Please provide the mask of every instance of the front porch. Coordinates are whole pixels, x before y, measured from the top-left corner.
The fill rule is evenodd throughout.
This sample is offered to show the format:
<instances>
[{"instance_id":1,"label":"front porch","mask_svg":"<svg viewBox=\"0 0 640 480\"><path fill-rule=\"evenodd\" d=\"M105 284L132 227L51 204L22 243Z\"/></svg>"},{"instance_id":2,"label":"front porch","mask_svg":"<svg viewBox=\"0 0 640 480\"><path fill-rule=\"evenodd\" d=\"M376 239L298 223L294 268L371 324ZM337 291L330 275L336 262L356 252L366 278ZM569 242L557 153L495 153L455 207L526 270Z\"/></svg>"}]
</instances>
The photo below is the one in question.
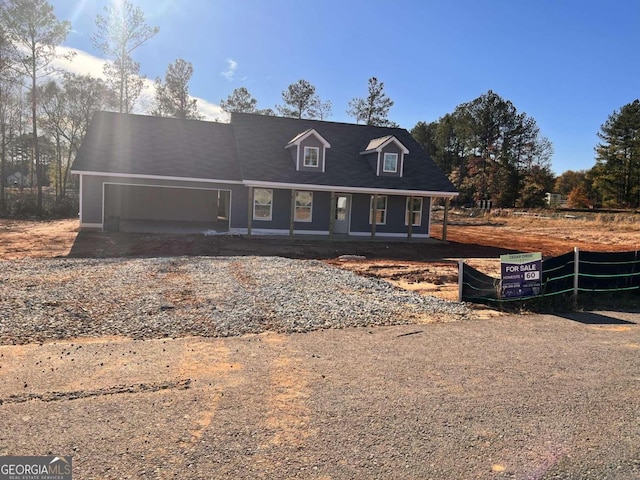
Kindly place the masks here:
<instances>
[{"instance_id":1,"label":"front porch","mask_svg":"<svg viewBox=\"0 0 640 480\"><path fill-rule=\"evenodd\" d=\"M391 194L372 192L347 192L339 191L265 188L249 186L247 197L247 228L232 228L230 232L252 236L261 236L284 235L291 237L298 236L326 238L368 238L372 239L423 240L430 238L431 216L431 207L436 196ZM446 197L445 201L443 225L444 241L446 238L449 204L450 198Z\"/></svg>"}]
</instances>

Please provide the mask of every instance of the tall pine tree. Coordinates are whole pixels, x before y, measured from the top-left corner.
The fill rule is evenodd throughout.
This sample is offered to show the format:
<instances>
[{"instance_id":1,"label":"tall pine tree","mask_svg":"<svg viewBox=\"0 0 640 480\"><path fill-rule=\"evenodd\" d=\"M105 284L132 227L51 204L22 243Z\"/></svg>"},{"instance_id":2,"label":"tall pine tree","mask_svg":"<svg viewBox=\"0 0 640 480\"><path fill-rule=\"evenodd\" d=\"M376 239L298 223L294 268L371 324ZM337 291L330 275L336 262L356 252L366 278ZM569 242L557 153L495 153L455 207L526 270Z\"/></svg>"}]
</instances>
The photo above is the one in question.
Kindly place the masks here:
<instances>
[{"instance_id":1,"label":"tall pine tree","mask_svg":"<svg viewBox=\"0 0 640 480\"><path fill-rule=\"evenodd\" d=\"M379 81L375 76L368 79L368 93L367 97L357 97L349 101L349 108L346 113L355 118L356 123L363 123L367 125L384 126L398 126L387 118L390 110L394 103L384 92L384 83Z\"/></svg>"},{"instance_id":2,"label":"tall pine tree","mask_svg":"<svg viewBox=\"0 0 640 480\"><path fill-rule=\"evenodd\" d=\"M503 99L491 90L476 99L458 106L453 113L448 114L432 124L420 122L411 131L460 191L460 202L469 203L490 199L494 205L506 207L539 205L543 202L545 191L551 188L552 175L550 164L553 148L548 139L542 137L534 119L518 111L510 101Z\"/></svg>"},{"instance_id":3,"label":"tall pine tree","mask_svg":"<svg viewBox=\"0 0 640 480\"><path fill-rule=\"evenodd\" d=\"M321 118L325 118L330 115L331 106L330 102L322 102L316 93L315 86L306 80L300 79L287 87L282 93L282 97L284 104L276 106L277 111L283 116L297 118L308 118L312 119Z\"/></svg>"},{"instance_id":4,"label":"tall pine tree","mask_svg":"<svg viewBox=\"0 0 640 480\"><path fill-rule=\"evenodd\" d=\"M193 72L193 67L191 63L181 59L177 59L174 63L169 65L165 75L164 83L159 77L155 82L155 96L156 108L152 113L153 115L178 118L183 119L202 119L201 115L198 113L197 100L190 97L188 89L188 85Z\"/></svg>"},{"instance_id":5,"label":"tall pine tree","mask_svg":"<svg viewBox=\"0 0 640 480\"><path fill-rule=\"evenodd\" d=\"M598 135L601 141L596 147L596 165L593 170L596 175L595 180L604 202L612 206L640 208L640 100L636 99L632 102L623 106L619 111L614 111L602 126Z\"/></svg>"},{"instance_id":6,"label":"tall pine tree","mask_svg":"<svg viewBox=\"0 0 640 480\"><path fill-rule=\"evenodd\" d=\"M134 51L158 33L159 28L147 25L143 11L139 7L135 7L127 0L111 2L104 8L104 15L99 14L96 18L97 31L92 35L93 45L110 59L103 69L108 82L117 94L118 98L118 108L120 112L129 113L133 108L142 88L144 77L140 75L140 64L132 59L132 55Z\"/></svg>"},{"instance_id":7,"label":"tall pine tree","mask_svg":"<svg viewBox=\"0 0 640 480\"><path fill-rule=\"evenodd\" d=\"M52 73L51 64L56 57L56 46L63 42L70 29L70 23L66 21L59 21L55 14L51 5L45 0L10 0L0 10L0 18L7 35L12 42L19 47L19 58L16 64L21 74L28 78L31 104L32 135L37 188L37 213L42 215L42 185L45 173L42 167L40 141L38 135L38 101L37 86L39 79Z\"/></svg>"}]
</instances>

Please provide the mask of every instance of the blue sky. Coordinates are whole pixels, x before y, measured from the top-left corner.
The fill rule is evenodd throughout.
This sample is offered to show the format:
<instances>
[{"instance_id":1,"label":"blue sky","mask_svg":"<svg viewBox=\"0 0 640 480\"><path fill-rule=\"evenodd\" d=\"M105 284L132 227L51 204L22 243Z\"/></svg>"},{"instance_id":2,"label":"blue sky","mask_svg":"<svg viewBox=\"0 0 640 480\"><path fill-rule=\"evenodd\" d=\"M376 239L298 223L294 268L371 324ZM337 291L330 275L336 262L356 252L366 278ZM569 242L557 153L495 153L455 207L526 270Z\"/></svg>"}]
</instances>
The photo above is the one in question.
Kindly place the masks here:
<instances>
[{"instance_id":1,"label":"blue sky","mask_svg":"<svg viewBox=\"0 0 640 480\"><path fill-rule=\"evenodd\" d=\"M281 91L302 77L312 83L321 99L333 102L333 121L353 122L346 112L349 99L366 95L368 78L374 76L385 84L385 91L395 103L388 117L409 130L419 121L433 121L491 89L536 120L543 134L553 142L555 150L552 166L555 173L592 168L598 129L611 113L640 96L640 1L634 0L434 0L412 1L340 0L132 0L144 10L149 24L160 27L160 33L134 53L143 73L151 80L164 74L168 65L181 57L195 66L189 92L200 99L201 110L212 119L220 113L216 105L236 88L245 85L263 109L281 103ZM95 31L95 17L110 0L50 0L59 19L71 20L73 30L63 45L80 51L73 63L73 71L99 72L100 54L91 44L90 35Z\"/></svg>"}]
</instances>

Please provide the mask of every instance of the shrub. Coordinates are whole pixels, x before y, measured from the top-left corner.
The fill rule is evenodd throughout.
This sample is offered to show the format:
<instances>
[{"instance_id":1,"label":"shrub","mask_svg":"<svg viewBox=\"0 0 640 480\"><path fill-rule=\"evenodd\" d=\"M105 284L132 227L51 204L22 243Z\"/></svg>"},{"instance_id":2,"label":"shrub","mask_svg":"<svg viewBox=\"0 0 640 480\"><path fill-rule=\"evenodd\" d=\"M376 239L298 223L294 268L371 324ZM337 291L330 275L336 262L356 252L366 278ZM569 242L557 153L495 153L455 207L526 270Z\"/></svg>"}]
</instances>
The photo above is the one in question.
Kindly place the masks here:
<instances>
[{"instance_id":1,"label":"shrub","mask_svg":"<svg viewBox=\"0 0 640 480\"><path fill-rule=\"evenodd\" d=\"M16 189L11 189L6 193L5 200L5 212L0 212L0 216L17 219L40 218L44 219L51 218L72 218L77 216L79 209L79 203L78 196L75 192L68 196L61 198L56 198L54 192L43 191L42 211L41 215L38 214L37 201L37 191L26 188L22 190Z\"/></svg>"}]
</instances>

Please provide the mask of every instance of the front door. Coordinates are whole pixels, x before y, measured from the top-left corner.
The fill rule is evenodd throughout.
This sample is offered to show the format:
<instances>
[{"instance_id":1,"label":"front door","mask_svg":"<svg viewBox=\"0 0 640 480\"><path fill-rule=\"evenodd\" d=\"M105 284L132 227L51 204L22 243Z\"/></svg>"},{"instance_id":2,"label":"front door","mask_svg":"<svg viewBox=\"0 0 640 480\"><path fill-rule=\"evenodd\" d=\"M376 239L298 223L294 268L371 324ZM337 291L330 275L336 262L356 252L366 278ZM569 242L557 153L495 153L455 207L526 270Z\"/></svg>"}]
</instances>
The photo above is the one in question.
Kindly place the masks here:
<instances>
[{"instance_id":1,"label":"front door","mask_svg":"<svg viewBox=\"0 0 640 480\"><path fill-rule=\"evenodd\" d=\"M349 228L351 195L341 194L335 197L335 206L334 233L339 234L348 234Z\"/></svg>"}]
</instances>

